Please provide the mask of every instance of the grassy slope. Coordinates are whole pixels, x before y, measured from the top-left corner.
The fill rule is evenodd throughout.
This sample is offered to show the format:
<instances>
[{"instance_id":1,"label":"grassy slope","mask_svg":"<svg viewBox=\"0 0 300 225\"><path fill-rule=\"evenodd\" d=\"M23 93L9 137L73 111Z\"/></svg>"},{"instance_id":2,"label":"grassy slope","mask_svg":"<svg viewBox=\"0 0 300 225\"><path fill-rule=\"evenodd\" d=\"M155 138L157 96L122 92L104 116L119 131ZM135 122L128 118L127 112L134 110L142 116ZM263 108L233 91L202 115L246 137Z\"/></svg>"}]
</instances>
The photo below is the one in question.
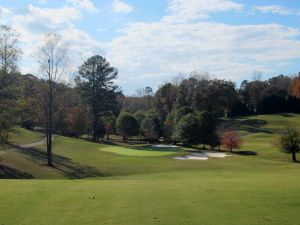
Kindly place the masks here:
<instances>
[{"instance_id":1,"label":"grassy slope","mask_svg":"<svg viewBox=\"0 0 300 225\"><path fill-rule=\"evenodd\" d=\"M278 138L279 134L284 128L289 127L293 127L300 128L300 116L296 114L282 114L280 115L261 115L248 117L236 120L239 124L238 128L243 131L244 137L244 145L242 150L248 150L257 152L259 157L266 159L279 160L277 161L284 160L289 161L291 156L282 153L278 151L274 145Z\"/></svg>"},{"instance_id":2,"label":"grassy slope","mask_svg":"<svg viewBox=\"0 0 300 225\"><path fill-rule=\"evenodd\" d=\"M9 141L16 144L28 144L32 143L37 142L43 139L44 135L38 132L35 132L24 129L19 128L15 128L10 134L9 137Z\"/></svg>"},{"instance_id":3,"label":"grassy slope","mask_svg":"<svg viewBox=\"0 0 300 225\"><path fill-rule=\"evenodd\" d=\"M243 156L237 155L224 159L210 159L206 161L181 161L173 160L172 156L183 152L166 152L172 155L158 156L141 156L131 156L141 146L131 147L130 155L123 154L127 147L120 148L121 154L108 152L111 147L118 152L117 146L97 145L84 141L62 137L56 138L54 147L55 159L58 169L50 169L42 165L45 161L44 147L40 146L37 150L22 152L16 150L0 151L1 164L10 165L17 169L31 174L37 178L49 178L61 180L0 180L0 200L0 224L13 225L83 224L89 225L100 224L134 225L139 224L187 224L191 225L204 224L269 224L288 225L297 223L300 219L299 211L300 207L300 165L290 163L290 156L282 153L275 149L272 145L278 131L288 124L300 125L300 116L296 115L282 116L267 115L240 119L237 125L244 135L244 150L257 152L258 156ZM72 178L81 177L90 178L102 176L102 179L82 180L64 180L60 178ZM151 151L143 151L139 154L151 154ZM95 196L94 200L89 199L91 195Z\"/></svg>"}]
</instances>

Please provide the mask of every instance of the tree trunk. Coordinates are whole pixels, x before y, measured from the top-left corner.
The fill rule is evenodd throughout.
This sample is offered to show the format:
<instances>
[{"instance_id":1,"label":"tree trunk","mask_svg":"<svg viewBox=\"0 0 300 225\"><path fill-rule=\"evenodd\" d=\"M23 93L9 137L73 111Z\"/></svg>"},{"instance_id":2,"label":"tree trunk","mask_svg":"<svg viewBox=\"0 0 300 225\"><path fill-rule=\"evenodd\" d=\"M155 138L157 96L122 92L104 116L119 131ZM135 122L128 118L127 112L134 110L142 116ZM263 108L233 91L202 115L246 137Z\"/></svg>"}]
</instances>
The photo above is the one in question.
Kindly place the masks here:
<instances>
[{"instance_id":1,"label":"tree trunk","mask_svg":"<svg viewBox=\"0 0 300 225\"><path fill-rule=\"evenodd\" d=\"M49 85L49 98L48 107L47 130L47 150L48 166L49 166L53 167L52 156L52 105L53 97L52 88L52 84L50 80Z\"/></svg>"},{"instance_id":2,"label":"tree trunk","mask_svg":"<svg viewBox=\"0 0 300 225\"><path fill-rule=\"evenodd\" d=\"M92 141L95 142L97 141L97 137L96 133L97 127L97 122L96 121L95 116L94 114L93 124L93 128Z\"/></svg>"},{"instance_id":3,"label":"tree trunk","mask_svg":"<svg viewBox=\"0 0 300 225\"><path fill-rule=\"evenodd\" d=\"M294 149L292 152L292 158L293 162L297 162L296 155L296 151Z\"/></svg>"}]
</instances>

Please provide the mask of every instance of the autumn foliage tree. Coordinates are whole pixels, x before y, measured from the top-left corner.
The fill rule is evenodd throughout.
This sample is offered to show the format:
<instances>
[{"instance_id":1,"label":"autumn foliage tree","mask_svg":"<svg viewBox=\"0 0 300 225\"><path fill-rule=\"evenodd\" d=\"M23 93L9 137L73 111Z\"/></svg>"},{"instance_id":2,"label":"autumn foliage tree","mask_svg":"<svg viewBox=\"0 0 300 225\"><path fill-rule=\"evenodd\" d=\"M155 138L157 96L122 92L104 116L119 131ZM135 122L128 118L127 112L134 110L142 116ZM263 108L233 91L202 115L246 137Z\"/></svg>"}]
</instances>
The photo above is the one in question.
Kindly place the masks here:
<instances>
[{"instance_id":1,"label":"autumn foliage tree","mask_svg":"<svg viewBox=\"0 0 300 225\"><path fill-rule=\"evenodd\" d=\"M238 132L234 131L227 131L226 133L225 131L221 137L221 145L226 149L230 150L232 153L233 149L238 149L242 146L243 142Z\"/></svg>"},{"instance_id":2,"label":"autumn foliage tree","mask_svg":"<svg viewBox=\"0 0 300 225\"><path fill-rule=\"evenodd\" d=\"M74 136L79 137L83 134L86 133L88 126L88 119L86 110L82 107L74 107L70 109L69 110L65 119L65 122L67 126L67 133L70 135Z\"/></svg>"},{"instance_id":3,"label":"autumn foliage tree","mask_svg":"<svg viewBox=\"0 0 300 225\"><path fill-rule=\"evenodd\" d=\"M300 98L300 76L296 78L293 82L291 86L292 95L298 98Z\"/></svg>"}]
</instances>

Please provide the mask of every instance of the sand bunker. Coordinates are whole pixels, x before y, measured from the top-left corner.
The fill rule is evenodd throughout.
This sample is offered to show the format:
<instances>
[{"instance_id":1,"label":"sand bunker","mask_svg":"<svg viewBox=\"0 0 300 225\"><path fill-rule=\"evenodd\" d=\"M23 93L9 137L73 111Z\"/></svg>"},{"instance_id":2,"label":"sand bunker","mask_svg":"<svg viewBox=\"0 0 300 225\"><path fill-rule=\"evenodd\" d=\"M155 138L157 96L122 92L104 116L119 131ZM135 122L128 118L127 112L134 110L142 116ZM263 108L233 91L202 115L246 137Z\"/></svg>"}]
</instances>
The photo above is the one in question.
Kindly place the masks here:
<instances>
[{"instance_id":1,"label":"sand bunker","mask_svg":"<svg viewBox=\"0 0 300 225\"><path fill-rule=\"evenodd\" d=\"M208 160L208 158L224 158L229 156L231 156L225 153L211 152L203 152L201 153L191 153L188 155L184 156L180 156L174 157L174 159L181 160Z\"/></svg>"},{"instance_id":2,"label":"sand bunker","mask_svg":"<svg viewBox=\"0 0 300 225\"><path fill-rule=\"evenodd\" d=\"M159 148L178 148L178 146L172 145L159 144L157 145L152 145L152 147Z\"/></svg>"},{"instance_id":3,"label":"sand bunker","mask_svg":"<svg viewBox=\"0 0 300 225\"><path fill-rule=\"evenodd\" d=\"M188 155L184 156L180 156L174 157L174 159L181 160L205 160L209 159L206 157L202 157L189 155Z\"/></svg>"}]
</instances>

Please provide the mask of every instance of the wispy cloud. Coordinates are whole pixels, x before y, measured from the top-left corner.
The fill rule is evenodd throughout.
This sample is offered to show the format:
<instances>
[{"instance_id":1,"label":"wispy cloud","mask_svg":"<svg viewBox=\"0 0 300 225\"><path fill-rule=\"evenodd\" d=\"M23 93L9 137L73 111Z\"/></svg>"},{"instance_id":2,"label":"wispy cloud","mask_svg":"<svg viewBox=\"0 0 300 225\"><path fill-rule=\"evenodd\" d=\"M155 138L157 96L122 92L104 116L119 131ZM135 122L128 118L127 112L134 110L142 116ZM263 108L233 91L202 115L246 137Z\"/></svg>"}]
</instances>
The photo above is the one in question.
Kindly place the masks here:
<instances>
[{"instance_id":1,"label":"wispy cloud","mask_svg":"<svg viewBox=\"0 0 300 225\"><path fill-rule=\"evenodd\" d=\"M300 43L299 39L300 33L299 29L277 24L245 25L235 25L213 22L206 20L213 13L219 11L242 11L244 6L232 1L210 0L203 0L206 4L202 3L202 1L194 0L185 1L181 0L172 0L168 8L168 14L158 21L149 23L145 22L140 22L132 23L122 30L121 35L113 40L106 48L109 57L112 61L120 70L120 78L130 80L138 79L151 80L156 83L162 76L157 77L153 74L165 74L164 80L169 76L181 73L188 73L194 70L205 71L215 74L215 77L236 80L241 80L246 75L251 75L256 69L266 73L275 71L279 63L286 62L300 57ZM129 81L126 85L132 85ZM149 78L149 73L153 78Z\"/></svg>"},{"instance_id":2,"label":"wispy cloud","mask_svg":"<svg viewBox=\"0 0 300 225\"><path fill-rule=\"evenodd\" d=\"M81 12L77 9L67 6L59 8L42 8L31 5L29 5L26 12L25 10L20 14L14 14L11 22L5 20L6 24L9 24L21 34L21 42L24 54L23 59L25 64L22 68L22 73L36 73L38 68L35 68L35 62L32 56L38 45L42 40L45 34L49 32L55 32L61 35L68 44L70 52L72 52L72 63L71 67L75 70L82 62L86 58L94 54L103 54L103 49L100 43L91 38L89 34L75 27L74 22L82 19ZM31 64L29 67L27 63Z\"/></svg>"},{"instance_id":3,"label":"wispy cloud","mask_svg":"<svg viewBox=\"0 0 300 225\"><path fill-rule=\"evenodd\" d=\"M98 12L98 10L94 4L91 0L67 0L65 1L73 6L73 7L83 9L88 11L94 13Z\"/></svg>"},{"instance_id":4,"label":"wispy cloud","mask_svg":"<svg viewBox=\"0 0 300 225\"><path fill-rule=\"evenodd\" d=\"M202 1L196 0L170 0L169 6L168 7L168 11L170 14L168 18L172 17L173 19L181 20L186 19L204 19L208 18L210 13L214 12L229 11L239 11L243 10L244 6L241 4L228 0L200 0ZM173 18L172 15L175 17L176 18Z\"/></svg>"},{"instance_id":5,"label":"wispy cloud","mask_svg":"<svg viewBox=\"0 0 300 225\"><path fill-rule=\"evenodd\" d=\"M255 11L259 11L263 13L271 13L281 15L300 15L300 10L292 9L293 8L288 8L278 5L266 5L262 6L254 6L253 9Z\"/></svg>"},{"instance_id":6,"label":"wispy cloud","mask_svg":"<svg viewBox=\"0 0 300 225\"><path fill-rule=\"evenodd\" d=\"M115 13L129 13L133 11L134 9L134 7L123 1L118 0L114 0L114 2L112 4L112 8Z\"/></svg>"},{"instance_id":7,"label":"wispy cloud","mask_svg":"<svg viewBox=\"0 0 300 225\"><path fill-rule=\"evenodd\" d=\"M1 7L0 5L0 18L4 18L3 19L11 14L11 11L7 8Z\"/></svg>"}]
</instances>

